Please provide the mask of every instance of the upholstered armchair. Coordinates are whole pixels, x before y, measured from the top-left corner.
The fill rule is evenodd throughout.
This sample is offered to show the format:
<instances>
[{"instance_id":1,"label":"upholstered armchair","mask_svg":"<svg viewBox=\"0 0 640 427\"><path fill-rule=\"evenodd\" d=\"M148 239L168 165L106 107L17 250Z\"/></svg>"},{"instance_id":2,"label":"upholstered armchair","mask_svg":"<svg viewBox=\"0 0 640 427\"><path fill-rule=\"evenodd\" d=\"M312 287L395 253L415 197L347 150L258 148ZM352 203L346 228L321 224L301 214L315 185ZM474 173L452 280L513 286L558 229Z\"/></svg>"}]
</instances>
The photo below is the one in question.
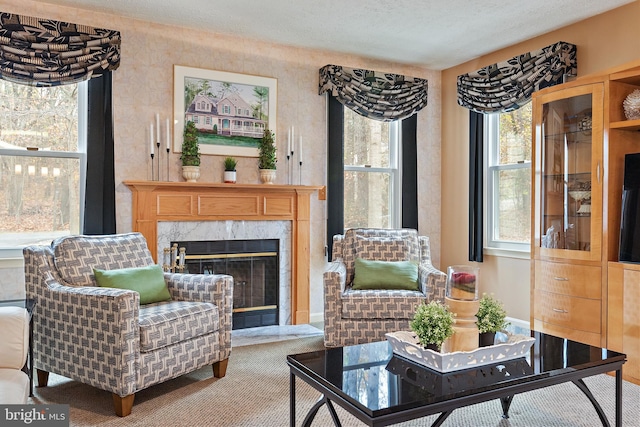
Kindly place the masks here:
<instances>
[{"instance_id":1,"label":"upholstered armchair","mask_svg":"<svg viewBox=\"0 0 640 427\"><path fill-rule=\"evenodd\" d=\"M409 324L419 303L435 300L444 302L446 274L432 266L428 236L418 236L416 229L367 229L348 229L344 235L333 236L332 261L324 273L324 342L327 347L351 345L384 340L385 333L401 330L409 330ZM412 261L418 265L416 290L399 289L395 286L379 286L375 289L354 289L357 259L377 261Z\"/></svg>"},{"instance_id":2,"label":"upholstered armchair","mask_svg":"<svg viewBox=\"0 0 640 427\"><path fill-rule=\"evenodd\" d=\"M145 239L139 232L106 236L70 236L57 239L49 246L30 246L23 249L27 297L37 299L34 317L34 360L39 386L47 386L48 374L52 372L112 393L116 415L126 416L130 413L136 392L211 364L215 377L224 377L231 348L232 291L233 281L232 276L159 273L166 283L170 299L141 305L139 291L97 286L94 269L108 271L153 266L153 261Z\"/></svg>"},{"instance_id":3,"label":"upholstered armchair","mask_svg":"<svg viewBox=\"0 0 640 427\"><path fill-rule=\"evenodd\" d=\"M29 392L29 376L23 370L27 360L29 345L29 315L24 307L8 307L0 307L0 330L2 330L2 339L0 339L0 404L23 404L27 403Z\"/></svg>"}]
</instances>

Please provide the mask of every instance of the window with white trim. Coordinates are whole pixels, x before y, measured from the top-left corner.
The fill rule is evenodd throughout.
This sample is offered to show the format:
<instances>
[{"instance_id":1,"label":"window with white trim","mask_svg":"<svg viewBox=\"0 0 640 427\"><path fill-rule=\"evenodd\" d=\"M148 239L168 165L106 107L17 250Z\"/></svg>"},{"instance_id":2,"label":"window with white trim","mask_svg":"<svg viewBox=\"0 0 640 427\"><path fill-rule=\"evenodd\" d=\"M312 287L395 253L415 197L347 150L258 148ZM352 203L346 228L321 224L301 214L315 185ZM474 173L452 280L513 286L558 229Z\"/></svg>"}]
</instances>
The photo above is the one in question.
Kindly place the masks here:
<instances>
[{"instance_id":1,"label":"window with white trim","mask_svg":"<svg viewBox=\"0 0 640 427\"><path fill-rule=\"evenodd\" d=\"M530 251L531 192L532 120L532 102L512 112L485 114L485 138L486 143L485 158L486 171L485 178L485 247L506 250Z\"/></svg>"},{"instance_id":2,"label":"window with white trim","mask_svg":"<svg viewBox=\"0 0 640 427\"><path fill-rule=\"evenodd\" d=\"M0 258L22 257L22 247L33 244L48 244L56 237L69 234L79 234L82 228L86 163L87 82L50 87L32 87L0 79Z\"/></svg>"},{"instance_id":3,"label":"window with white trim","mask_svg":"<svg viewBox=\"0 0 640 427\"><path fill-rule=\"evenodd\" d=\"M377 228L399 228L401 224L401 196L400 139L400 121L383 122L366 118L348 108L344 108L344 228L368 227Z\"/></svg>"}]
</instances>

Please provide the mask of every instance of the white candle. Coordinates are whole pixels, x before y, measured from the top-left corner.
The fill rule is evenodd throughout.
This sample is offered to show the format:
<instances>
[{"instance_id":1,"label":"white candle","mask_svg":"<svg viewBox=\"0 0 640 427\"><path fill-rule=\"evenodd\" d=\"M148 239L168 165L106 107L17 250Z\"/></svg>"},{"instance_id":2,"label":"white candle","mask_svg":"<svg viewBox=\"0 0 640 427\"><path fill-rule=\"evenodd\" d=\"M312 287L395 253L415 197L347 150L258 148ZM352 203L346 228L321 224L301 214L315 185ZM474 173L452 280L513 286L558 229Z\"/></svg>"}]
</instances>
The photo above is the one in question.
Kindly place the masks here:
<instances>
[{"instance_id":1,"label":"white candle","mask_svg":"<svg viewBox=\"0 0 640 427\"><path fill-rule=\"evenodd\" d=\"M291 132L292 148L291 153L293 153L294 146L295 144L294 127L295 126L291 126Z\"/></svg>"},{"instance_id":2,"label":"white candle","mask_svg":"<svg viewBox=\"0 0 640 427\"><path fill-rule=\"evenodd\" d=\"M168 117L166 120L166 149L169 150L170 148L170 125Z\"/></svg>"},{"instance_id":3,"label":"white candle","mask_svg":"<svg viewBox=\"0 0 640 427\"><path fill-rule=\"evenodd\" d=\"M154 149L153 132L153 124L151 124L150 127L150 154L154 155Z\"/></svg>"},{"instance_id":4,"label":"white candle","mask_svg":"<svg viewBox=\"0 0 640 427\"><path fill-rule=\"evenodd\" d=\"M159 145L160 139L160 128L159 115L160 114L156 113L156 130L157 134L156 137L156 141Z\"/></svg>"},{"instance_id":5,"label":"white candle","mask_svg":"<svg viewBox=\"0 0 640 427\"><path fill-rule=\"evenodd\" d=\"M299 161L302 162L302 137L300 134L299 143Z\"/></svg>"},{"instance_id":6,"label":"white candle","mask_svg":"<svg viewBox=\"0 0 640 427\"><path fill-rule=\"evenodd\" d=\"M291 128L289 128L288 131L288 142L286 155L289 156L289 155L291 151Z\"/></svg>"}]
</instances>

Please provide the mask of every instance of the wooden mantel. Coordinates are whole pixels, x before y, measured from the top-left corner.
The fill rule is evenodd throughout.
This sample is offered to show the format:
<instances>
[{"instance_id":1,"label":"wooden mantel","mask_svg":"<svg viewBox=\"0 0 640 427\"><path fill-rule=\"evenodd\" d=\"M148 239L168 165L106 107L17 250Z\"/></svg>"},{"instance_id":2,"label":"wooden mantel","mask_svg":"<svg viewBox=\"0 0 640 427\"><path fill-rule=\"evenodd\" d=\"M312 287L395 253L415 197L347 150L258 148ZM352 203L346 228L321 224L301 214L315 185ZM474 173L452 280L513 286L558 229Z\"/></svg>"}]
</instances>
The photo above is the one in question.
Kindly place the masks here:
<instances>
[{"instance_id":1,"label":"wooden mantel","mask_svg":"<svg viewBox=\"0 0 640 427\"><path fill-rule=\"evenodd\" d=\"M319 200L326 200L326 190L324 186L313 186L246 184L198 183L150 181L123 181L132 191L132 204L133 230L142 233L145 237L157 263L157 238L158 222L163 221L283 220L292 221L291 274L291 311L293 324L302 324L309 323L309 281L310 259L310 195L317 191Z\"/></svg>"}]
</instances>

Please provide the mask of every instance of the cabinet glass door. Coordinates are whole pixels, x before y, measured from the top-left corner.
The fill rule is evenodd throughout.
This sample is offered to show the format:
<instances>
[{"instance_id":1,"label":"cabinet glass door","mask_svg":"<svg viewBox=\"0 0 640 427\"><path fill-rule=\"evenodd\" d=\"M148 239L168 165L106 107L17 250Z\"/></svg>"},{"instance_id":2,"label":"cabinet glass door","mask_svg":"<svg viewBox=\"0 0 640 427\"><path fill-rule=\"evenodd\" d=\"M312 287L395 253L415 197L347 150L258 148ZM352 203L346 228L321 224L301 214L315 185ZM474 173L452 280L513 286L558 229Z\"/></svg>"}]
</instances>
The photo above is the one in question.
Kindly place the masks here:
<instances>
[{"instance_id":1,"label":"cabinet glass door","mask_svg":"<svg viewBox=\"0 0 640 427\"><path fill-rule=\"evenodd\" d=\"M600 258L602 209L600 175L602 144L602 109L593 107L602 103L602 92L593 93L594 87L589 86L552 94L548 98L541 97L536 116L536 146L539 162L536 168L539 175L536 226L537 243L541 254L581 259L594 260ZM595 103L595 97L599 99L599 104Z\"/></svg>"}]
</instances>

